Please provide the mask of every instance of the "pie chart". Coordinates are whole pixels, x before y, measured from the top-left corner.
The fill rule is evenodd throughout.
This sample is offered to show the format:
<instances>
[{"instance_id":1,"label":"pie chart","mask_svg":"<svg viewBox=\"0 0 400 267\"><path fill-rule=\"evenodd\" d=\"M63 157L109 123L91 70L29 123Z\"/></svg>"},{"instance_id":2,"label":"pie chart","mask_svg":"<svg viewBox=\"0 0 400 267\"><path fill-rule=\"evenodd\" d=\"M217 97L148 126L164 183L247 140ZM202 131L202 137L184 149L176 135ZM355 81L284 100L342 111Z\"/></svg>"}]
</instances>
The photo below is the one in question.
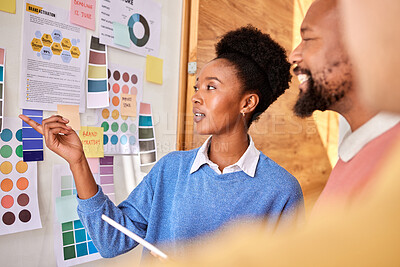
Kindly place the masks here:
<instances>
[{"instance_id":1,"label":"pie chart","mask_svg":"<svg viewBox=\"0 0 400 267\"><path fill-rule=\"evenodd\" d=\"M137 46L139 47L143 47L148 42L150 35L150 29L147 21L141 14L135 13L130 17L128 21L129 33L131 41ZM140 23L143 25L144 29L144 34L142 38L140 39L137 38L133 30L133 27L135 23Z\"/></svg>"}]
</instances>

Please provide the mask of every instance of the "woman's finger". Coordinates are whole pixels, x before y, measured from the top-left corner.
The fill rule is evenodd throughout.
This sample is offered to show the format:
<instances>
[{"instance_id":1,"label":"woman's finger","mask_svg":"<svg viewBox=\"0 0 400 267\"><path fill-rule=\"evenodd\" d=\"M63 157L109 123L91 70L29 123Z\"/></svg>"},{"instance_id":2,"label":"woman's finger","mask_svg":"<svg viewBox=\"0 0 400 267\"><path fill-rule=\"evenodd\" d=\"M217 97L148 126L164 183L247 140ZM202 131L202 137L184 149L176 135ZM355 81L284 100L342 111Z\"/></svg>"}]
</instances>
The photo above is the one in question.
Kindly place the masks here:
<instances>
[{"instance_id":1,"label":"woman's finger","mask_svg":"<svg viewBox=\"0 0 400 267\"><path fill-rule=\"evenodd\" d=\"M70 121L66 118L61 117L63 116L57 115L52 115L52 116L42 121L42 123L43 125L47 123L54 122L60 122L66 124Z\"/></svg>"},{"instance_id":2,"label":"woman's finger","mask_svg":"<svg viewBox=\"0 0 400 267\"><path fill-rule=\"evenodd\" d=\"M43 135L44 133L43 134L43 129L42 125L33 120L26 116L21 114L20 116L19 114L19 118L21 119L29 125L38 132Z\"/></svg>"},{"instance_id":3,"label":"woman's finger","mask_svg":"<svg viewBox=\"0 0 400 267\"><path fill-rule=\"evenodd\" d=\"M51 122L45 123L41 126L43 127L45 132L51 129L56 128L62 128L66 130L72 130L72 128L64 123L65 122L61 122L55 121L57 122Z\"/></svg>"}]
</instances>

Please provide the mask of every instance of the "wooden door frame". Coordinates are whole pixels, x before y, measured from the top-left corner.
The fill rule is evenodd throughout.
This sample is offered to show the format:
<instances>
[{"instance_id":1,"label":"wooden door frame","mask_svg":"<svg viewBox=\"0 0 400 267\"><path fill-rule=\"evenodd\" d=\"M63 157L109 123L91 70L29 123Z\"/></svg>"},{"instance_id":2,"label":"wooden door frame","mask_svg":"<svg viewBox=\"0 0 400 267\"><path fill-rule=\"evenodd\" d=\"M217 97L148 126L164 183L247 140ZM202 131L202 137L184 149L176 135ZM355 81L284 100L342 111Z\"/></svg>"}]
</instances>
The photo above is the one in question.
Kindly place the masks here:
<instances>
[{"instance_id":1,"label":"wooden door frame","mask_svg":"<svg viewBox=\"0 0 400 267\"><path fill-rule=\"evenodd\" d=\"M193 139L193 115L191 109L191 105L190 101L191 97L191 91L187 89L194 85L196 77L194 74L188 74L188 62L197 62L197 46L198 28L199 0L183 0L182 17L181 48L180 58L179 75L178 111L177 136L177 150L186 150L191 147L189 145Z\"/></svg>"}]
</instances>

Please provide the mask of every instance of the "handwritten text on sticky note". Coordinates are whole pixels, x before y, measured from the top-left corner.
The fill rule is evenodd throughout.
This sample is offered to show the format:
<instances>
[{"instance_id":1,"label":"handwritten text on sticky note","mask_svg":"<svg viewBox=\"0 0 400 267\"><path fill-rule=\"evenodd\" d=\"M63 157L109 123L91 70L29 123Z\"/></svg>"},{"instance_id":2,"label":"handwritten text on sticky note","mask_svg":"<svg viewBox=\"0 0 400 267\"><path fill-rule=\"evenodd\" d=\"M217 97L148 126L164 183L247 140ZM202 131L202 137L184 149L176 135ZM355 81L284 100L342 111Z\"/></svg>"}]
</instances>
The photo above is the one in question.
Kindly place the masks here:
<instances>
[{"instance_id":1,"label":"handwritten text on sticky note","mask_svg":"<svg viewBox=\"0 0 400 267\"><path fill-rule=\"evenodd\" d=\"M70 22L89 29L94 30L95 30L95 16L96 0L71 0L70 15Z\"/></svg>"},{"instance_id":2,"label":"handwritten text on sticky note","mask_svg":"<svg viewBox=\"0 0 400 267\"><path fill-rule=\"evenodd\" d=\"M126 116L131 116L136 117L136 112L137 106L136 99L136 95L126 94L121 94L121 115Z\"/></svg>"},{"instance_id":3,"label":"handwritten text on sticky note","mask_svg":"<svg viewBox=\"0 0 400 267\"><path fill-rule=\"evenodd\" d=\"M94 127L82 126L80 131L79 132L79 136L83 145L84 152L86 157L90 157L94 158L99 157L103 157L104 155L103 140L103 128L101 127Z\"/></svg>"}]
</instances>

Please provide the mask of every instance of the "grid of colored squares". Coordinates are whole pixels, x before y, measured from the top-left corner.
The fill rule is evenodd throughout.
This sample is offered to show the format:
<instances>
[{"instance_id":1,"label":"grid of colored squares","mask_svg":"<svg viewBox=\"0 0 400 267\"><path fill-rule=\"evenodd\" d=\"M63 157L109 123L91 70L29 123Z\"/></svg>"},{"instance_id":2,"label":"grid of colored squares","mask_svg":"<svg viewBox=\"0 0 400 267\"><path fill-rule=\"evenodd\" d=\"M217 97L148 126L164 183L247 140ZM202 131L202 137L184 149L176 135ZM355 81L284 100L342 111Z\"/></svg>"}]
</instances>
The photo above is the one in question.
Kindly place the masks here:
<instances>
[{"instance_id":1,"label":"grid of colored squares","mask_svg":"<svg viewBox=\"0 0 400 267\"><path fill-rule=\"evenodd\" d=\"M91 41L89 54L88 73L88 81L87 104L87 108L100 108L109 106L109 90L107 80L107 47L104 45L99 43L99 38L92 36Z\"/></svg>"},{"instance_id":2,"label":"grid of colored squares","mask_svg":"<svg viewBox=\"0 0 400 267\"><path fill-rule=\"evenodd\" d=\"M5 69L5 50L4 48L0 48L0 132L2 131L3 127L4 109L4 87Z\"/></svg>"},{"instance_id":3,"label":"grid of colored squares","mask_svg":"<svg viewBox=\"0 0 400 267\"><path fill-rule=\"evenodd\" d=\"M114 157L112 156L106 156L102 158L100 158L100 186L101 186L104 193L105 194L115 203L115 198L114 179L113 172L114 168L113 167L113 163Z\"/></svg>"},{"instance_id":4,"label":"grid of colored squares","mask_svg":"<svg viewBox=\"0 0 400 267\"><path fill-rule=\"evenodd\" d=\"M65 196L76 195L77 195L77 193L73 177L72 175L63 175L65 176L61 176L61 197Z\"/></svg>"},{"instance_id":5,"label":"grid of colored squares","mask_svg":"<svg viewBox=\"0 0 400 267\"><path fill-rule=\"evenodd\" d=\"M94 245L90 237L84 228L80 220L76 220L74 221L62 223L62 232L63 252L64 260L69 260L89 255L94 254L99 252Z\"/></svg>"},{"instance_id":6,"label":"grid of colored squares","mask_svg":"<svg viewBox=\"0 0 400 267\"><path fill-rule=\"evenodd\" d=\"M140 103L139 118L139 145L140 165L143 166L152 164L156 162L157 158L155 136L151 109L151 105L147 103Z\"/></svg>"},{"instance_id":7,"label":"grid of colored squares","mask_svg":"<svg viewBox=\"0 0 400 267\"><path fill-rule=\"evenodd\" d=\"M23 159L25 162L36 161L43 161L44 156L43 155L43 136L26 123L27 122L22 121L22 132L23 154ZM43 110L32 110L24 109L23 114L29 117L36 122L41 124L43 119Z\"/></svg>"}]
</instances>

